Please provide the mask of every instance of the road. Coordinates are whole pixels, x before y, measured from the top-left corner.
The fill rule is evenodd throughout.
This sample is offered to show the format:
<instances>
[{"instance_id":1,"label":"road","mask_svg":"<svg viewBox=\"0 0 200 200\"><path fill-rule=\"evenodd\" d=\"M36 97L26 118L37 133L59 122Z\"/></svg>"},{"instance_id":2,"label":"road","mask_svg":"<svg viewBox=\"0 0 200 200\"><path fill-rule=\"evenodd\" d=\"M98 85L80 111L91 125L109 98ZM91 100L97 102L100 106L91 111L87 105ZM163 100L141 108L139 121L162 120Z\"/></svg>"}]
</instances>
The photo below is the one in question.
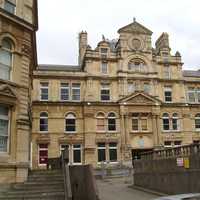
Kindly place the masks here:
<instances>
[{"instance_id":1,"label":"road","mask_svg":"<svg viewBox=\"0 0 200 200\"><path fill-rule=\"evenodd\" d=\"M97 180L97 184L99 192L100 200L152 200L159 196L154 195L141 191L133 189L130 186L130 181L129 183L125 183L128 181L124 179L126 178L115 178L111 179Z\"/></svg>"}]
</instances>

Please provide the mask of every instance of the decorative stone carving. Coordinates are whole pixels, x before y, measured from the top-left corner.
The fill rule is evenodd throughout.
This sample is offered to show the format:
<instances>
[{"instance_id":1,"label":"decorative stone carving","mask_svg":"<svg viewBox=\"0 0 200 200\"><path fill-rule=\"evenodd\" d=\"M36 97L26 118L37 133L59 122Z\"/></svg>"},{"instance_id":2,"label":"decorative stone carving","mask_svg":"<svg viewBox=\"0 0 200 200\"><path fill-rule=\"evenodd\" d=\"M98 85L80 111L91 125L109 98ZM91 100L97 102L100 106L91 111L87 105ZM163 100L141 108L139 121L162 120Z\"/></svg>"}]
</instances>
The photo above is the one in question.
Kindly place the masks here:
<instances>
[{"instance_id":1,"label":"decorative stone carving","mask_svg":"<svg viewBox=\"0 0 200 200\"><path fill-rule=\"evenodd\" d=\"M16 92L14 92L14 91L9 85L5 84L1 85L0 86L0 94L2 94L7 96L16 98L17 96L16 97Z\"/></svg>"}]
</instances>

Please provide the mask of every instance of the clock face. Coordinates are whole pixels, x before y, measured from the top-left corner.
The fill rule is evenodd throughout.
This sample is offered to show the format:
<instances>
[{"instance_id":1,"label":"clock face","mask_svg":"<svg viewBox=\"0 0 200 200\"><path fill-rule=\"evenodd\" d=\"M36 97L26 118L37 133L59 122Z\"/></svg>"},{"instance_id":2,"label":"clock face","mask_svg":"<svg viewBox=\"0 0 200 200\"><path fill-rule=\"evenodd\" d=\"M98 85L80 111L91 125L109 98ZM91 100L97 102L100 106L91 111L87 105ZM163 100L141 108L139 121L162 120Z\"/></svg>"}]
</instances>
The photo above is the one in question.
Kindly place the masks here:
<instances>
[{"instance_id":1,"label":"clock face","mask_svg":"<svg viewBox=\"0 0 200 200\"><path fill-rule=\"evenodd\" d=\"M132 40L132 45L133 49L137 50L141 49L141 47L142 45L140 40L135 38Z\"/></svg>"}]
</instances>

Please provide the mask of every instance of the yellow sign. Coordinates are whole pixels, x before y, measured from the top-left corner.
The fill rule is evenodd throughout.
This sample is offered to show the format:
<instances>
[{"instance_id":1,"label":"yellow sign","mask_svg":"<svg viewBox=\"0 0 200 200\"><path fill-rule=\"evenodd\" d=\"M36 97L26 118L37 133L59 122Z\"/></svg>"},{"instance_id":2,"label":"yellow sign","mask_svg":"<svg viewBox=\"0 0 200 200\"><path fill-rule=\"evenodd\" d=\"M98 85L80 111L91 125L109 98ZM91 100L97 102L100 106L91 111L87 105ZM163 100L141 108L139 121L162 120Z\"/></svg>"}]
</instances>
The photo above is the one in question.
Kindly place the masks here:
<instances>
[{"instance_id":1,"label":"yellow sign","mask_svg":"<svg viewBox=\"0 0 200 200\"><path fill-rule=\"evenodd\" d=\"M188 169L189 167L189 158L184 158L184 168Z\"/></svg>"}]
</instances>

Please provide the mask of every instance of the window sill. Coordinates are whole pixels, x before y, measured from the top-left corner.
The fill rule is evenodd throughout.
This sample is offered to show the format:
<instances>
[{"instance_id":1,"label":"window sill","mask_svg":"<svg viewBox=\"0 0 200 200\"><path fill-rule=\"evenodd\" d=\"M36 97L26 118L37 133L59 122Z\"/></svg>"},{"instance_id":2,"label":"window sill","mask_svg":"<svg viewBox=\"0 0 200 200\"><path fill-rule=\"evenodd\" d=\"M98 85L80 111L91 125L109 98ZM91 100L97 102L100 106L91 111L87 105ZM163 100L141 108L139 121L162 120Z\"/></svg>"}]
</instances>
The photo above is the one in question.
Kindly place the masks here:
<instances>
[{"instance_id":1,"label":"window sill","mask_svg":"<svg viewBox=\"0 0 200 200\"><path fill-rule=\"evenodd\" d=\"M48 134L50 132L46 131L39 131L39 134Z\"/></svg>"},{"instance_id":2,"label":"window sill","mask_svg":"<svg viewBox=\"0 0 200 200\"><path fill-rule=\"evenodd\" d=\"M162 130L163 133L180 133L182 131L180 130Z\"/></svg>"},{"instance_id":3,"label":"window sill","mask_svg":"<svg viewBox=\"0 0 200 200\"><path fill-rule=\"evenodd\" d=\"M77 132L75 130L74 132L72 131L68 132L66 131L63 133L68 134L77 134Z\"/></svg>"}]
</instances>

